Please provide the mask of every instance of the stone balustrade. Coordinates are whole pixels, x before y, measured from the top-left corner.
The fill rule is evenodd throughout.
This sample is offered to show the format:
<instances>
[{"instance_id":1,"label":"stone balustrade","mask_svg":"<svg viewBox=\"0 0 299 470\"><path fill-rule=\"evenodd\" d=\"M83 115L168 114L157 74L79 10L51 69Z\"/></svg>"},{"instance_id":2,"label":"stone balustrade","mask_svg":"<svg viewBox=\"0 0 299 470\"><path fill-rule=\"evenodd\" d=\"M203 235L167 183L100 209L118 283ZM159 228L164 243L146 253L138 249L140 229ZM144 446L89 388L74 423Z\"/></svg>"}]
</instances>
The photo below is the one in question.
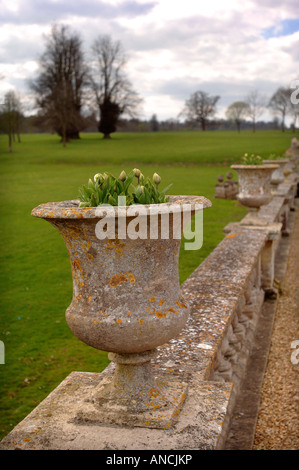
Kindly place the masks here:
<instances>
[{"instance_id":1,"label":"stone balustrade","mask_svg":"<svg viewBox=\"0 0 299 470\"><path fill-rule=\"evenodd\" d=\"M74 418L81 403L88 396L89 390L105 376L113 373L112 363L101 373L73 372L1 442L0 449L79 449L118 450L195 450L224 448L234 405L243 378L261 310L267 296L275 296L274 275L274 264L282 237L289 234L289 212L294 209L298 185L298 173L292 173L277 189L270 203L260 209L259 217L265 222L257 226L247 223L247 215L241 222L229 224L225 229L225 237L216 248L182 285L182 295L191 307L191 314L187 324L178 337L159 348L159 354L153 366L163 377L175 377L189 384L187 396L174 426L165 430L152 427L125 427L109 425L90 425L78 424Z\"/></svg>"}]
</instances>

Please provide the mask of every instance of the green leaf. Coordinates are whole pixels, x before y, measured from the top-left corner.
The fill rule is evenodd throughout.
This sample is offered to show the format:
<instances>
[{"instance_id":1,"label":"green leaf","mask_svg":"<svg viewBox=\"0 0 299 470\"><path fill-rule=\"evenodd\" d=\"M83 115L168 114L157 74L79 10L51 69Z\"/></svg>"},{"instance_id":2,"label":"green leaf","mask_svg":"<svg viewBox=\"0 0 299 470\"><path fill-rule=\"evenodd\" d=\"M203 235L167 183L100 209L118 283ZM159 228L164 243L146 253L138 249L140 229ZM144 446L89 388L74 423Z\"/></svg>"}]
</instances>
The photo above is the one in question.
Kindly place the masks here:
<instances>
[{"instance_id":1,"label":"green leaf","mask_svg":"<svg viewBox=\"0 0 299 470\"><path fill-rule=\"evenodd\" d=\"M108 201L108 205L109 204L113 206L116 206L117 205L117 201L116 200L113 196L109 195Z\"/></svg>"},{"instance_id":2,"label":"green leaf","mask_svg":"<svg viewBox=\"0 0 299 470\"><path fill-rule=\"evenodd\" d=\"M134 178L134 174L131 175L131 173L127 178L124 184L124 191L126 192L128 191L131 184Z\"/></svg>"}]
</instances>

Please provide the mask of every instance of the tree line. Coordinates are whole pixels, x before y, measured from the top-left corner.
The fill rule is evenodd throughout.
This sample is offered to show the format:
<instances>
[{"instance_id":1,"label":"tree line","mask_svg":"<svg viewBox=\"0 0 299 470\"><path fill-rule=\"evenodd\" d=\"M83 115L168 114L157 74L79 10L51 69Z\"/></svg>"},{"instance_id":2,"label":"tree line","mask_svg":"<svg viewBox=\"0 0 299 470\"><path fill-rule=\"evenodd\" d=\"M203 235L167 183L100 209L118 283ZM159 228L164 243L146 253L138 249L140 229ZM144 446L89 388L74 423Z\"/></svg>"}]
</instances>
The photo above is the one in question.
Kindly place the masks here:
<instances>
[{"instance_id":1,"label":"tree line","mask_svg":"<svg viewBox=\"0 0 299 470\"><path fill-rule=\"evenodd\" d=\"M88 61L83 50L82 42L78 34L63 25L54 25L46 40L44 52L39 59L39 70L37 76L28 84L35 97L35 105L38 110L31 125L54 132L59 135L64 146L71 139L78 139L81 132L92 128L101 133L106 140L123 125L127 128L156 131L162 129L194 128L198 127L204 131L208 128L215 128L216 106L220 99L218 95L214 96L200 90L195 92L186 100L183 108L176 119L165 122L159 122L155 113L148 122L138 121L139 111L142 100L131 84L125 72L126 56L120 41L113 41L111 37L99 35L92 45ZM299 105L291 102L290 97L293 90L281 86L269 100L257 91L251 92L244 100L232 103L226 110L227 125L233 124L239 132L243 123L250 121L254 132L257 127L257 122L267 107L280 122L281 127L284 131L286 116L290 116L295 130L299 112ZM22 112L20 99L14 91L10 91L5 94L0 113L0 130L9 136L9 148L11 152L13 140L17 137L20 141L20 128L26 119ZM217 123L223 127L223 119Z\"/></svg>"},{"instance_id":2,"label":"tree line","mask_svg":"<svg viewBox=\"0 0 299 470\"><path fill-rule=\"evenodd\" d=\"M269 100L255 89L247 95L243 101L237 101L233 103L227 108L225 113L227 120L235 125L236 129L240 132L241 126L246 120L250 120L253 133L256 130L258 121L266 109L269 109L280 122L281 131L285 131L285 120L288 115L292 121L291 127L295 130L299 114L299 104L293 101L291 97L294 93L294 89L287 87L279 87ZM199 124L202 130L206 130L209 120L216 114L216 105L220 98L218 95L213 96L203 91L197 91L191 95L189 99L186 100L184 108L181 115L186 117L187 121L194 124Z\"/></svg>"}]
</instances>

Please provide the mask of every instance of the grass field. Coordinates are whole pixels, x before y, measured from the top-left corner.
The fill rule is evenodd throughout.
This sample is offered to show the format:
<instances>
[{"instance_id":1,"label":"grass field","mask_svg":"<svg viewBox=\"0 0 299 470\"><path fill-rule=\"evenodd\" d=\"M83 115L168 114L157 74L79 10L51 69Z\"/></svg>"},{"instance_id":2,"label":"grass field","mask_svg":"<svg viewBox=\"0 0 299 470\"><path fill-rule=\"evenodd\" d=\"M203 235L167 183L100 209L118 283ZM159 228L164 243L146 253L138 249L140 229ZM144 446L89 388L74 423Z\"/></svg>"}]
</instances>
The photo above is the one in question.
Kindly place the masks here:
<instances>
[{"instance_id":1,"label":"grass field","mask_svg":"<svg viewBox=\"0 0 299 470\"><path fill-rule=\"evenodd\" d=\"M97 351L83 344L70 332L64 318L64 313L72 298L72 282L70 266L66 248L61 237L53 227L45 221L30 217L31 210L40 203L77 198L78 188L97 172L110 171L116 175L123 169L129 171L137 165L147 176L156 171L162 176L161 187L173 183L171 194L202 194L212 201L213 207L204 211L204 246L198 251L181 251L180 262L180 279L182 283L223 238L223 227L232 220L239 220L247 211L236 203L213 198L218 174L226 175L229 165L245 153L258 153L264 157L272 153L283 153L289 146L293 134L274 131L260 131L253 134L249 132L198 132L117 134L109 141L102 140L98 134L83 134L80 141L70 143L64 149L55 135L22 135L22 143L14 143L12 155L7 152L7 136L0 136L0 157L1 179L0 192L1 302L0 339L5 345L5 365L0 365L0 438L5 435L64 379L72 370L101 371L108 362L106 353Z\"/></svg>"}]
</instances>

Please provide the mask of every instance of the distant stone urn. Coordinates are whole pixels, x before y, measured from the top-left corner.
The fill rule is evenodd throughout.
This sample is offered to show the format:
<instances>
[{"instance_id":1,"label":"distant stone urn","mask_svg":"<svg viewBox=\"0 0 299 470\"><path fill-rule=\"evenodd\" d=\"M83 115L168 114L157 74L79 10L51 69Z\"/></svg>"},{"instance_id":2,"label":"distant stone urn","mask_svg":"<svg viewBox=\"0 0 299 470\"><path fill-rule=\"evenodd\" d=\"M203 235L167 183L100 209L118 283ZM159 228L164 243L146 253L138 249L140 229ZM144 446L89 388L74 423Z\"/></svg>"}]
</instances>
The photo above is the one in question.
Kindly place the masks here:
<instances>
[{"instance_id":1,"label":"distant stone urn","mask_svg":"<svg viewBox=\"0 0 299 470\"><path fill-rule=\"evenodd\" d=\"M295 159L296 163L298 163L299 159L299 141L298 139L294 137L291 142L291 153L293 158Z\"/></svg>"},{"instance_id":2,"label":"distant stone urn","mask_svg":"<svg viewBox=\"0 0 299 470\"><path fill-rule=\"evenodd\" d=\"M276 186L284 182L285 176L284 172L289 162L289 159L272 159L274 160L268 159L270 160L263 160L263 164L266 165L271 165L275 164L279 167L272 173L271 180L271 185Z\"/></svg>"},{"instance_id":3,"label":"distant stone urn","mask_svg":"<svg viewBox=\"0 0 299 470\"><path fill-rule=\"evenodd\" d=\"M158 385L151 372L150 362L156 353L156 348L178 335L187 322L189 307L180 295L179 272L179 253L184 225L184 209L188 208L191 215L212 205L205 197L187 196L171 196L169 203L146 205L79 208L78 200L43 204L33 210L31 215L47 220L59 230L67 246L71 264L73 280L73 299L66 312L66 320L72 332L85 343L97 349L109 352L109 358L117 364L113 382L102 385L92 399L92 409L84 408L80 417L83 422L113 422L142 425L146 422L153 426L167 427L177 411L181 399L173 398L171 405L165 398L167 394L161 390L169 385ZM148 410L171 409L166 417L157 419L148 417ZM175 389L180 398L187 392L180 383ZM134 216L134 211L142 209L146 210L140 216ZM162 225L168 219L168 230Z\"/></svg>"},{"instance_id":4,"label":"distant stone urn","mask_svg":"<svg viewBox=\"0 0 299 470\"><path fill-rule=\"evenodd\" d=\"M243 165L233 165L230 167L238 173L239 191L237 198L241 204L247 207L252 211L257 211L262 206L270 202L272 196L271 193L271 178L274 171L278 168L278 164L256 165Z\"/></svg>"}]
</instances>

